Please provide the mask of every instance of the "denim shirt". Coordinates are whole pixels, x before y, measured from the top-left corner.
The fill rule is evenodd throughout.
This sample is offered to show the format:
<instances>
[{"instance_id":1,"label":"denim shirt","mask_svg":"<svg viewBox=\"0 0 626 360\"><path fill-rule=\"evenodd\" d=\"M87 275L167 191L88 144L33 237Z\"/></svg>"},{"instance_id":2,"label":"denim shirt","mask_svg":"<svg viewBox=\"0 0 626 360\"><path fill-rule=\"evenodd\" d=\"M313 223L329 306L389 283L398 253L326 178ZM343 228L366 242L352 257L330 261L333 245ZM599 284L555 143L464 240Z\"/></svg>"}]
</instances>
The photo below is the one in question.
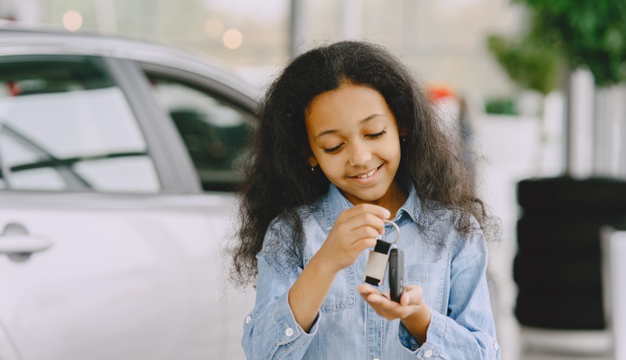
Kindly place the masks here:
<instances>
[{"instance_id":1,"label":"denim shirt","mask_svg":"<svg viewBox=\"0 0 626 360\"><path fill-rule=\"evenodd\" d=\"M305 238L304 253L299 264L290 271L271 262L266 245L280 236L289 236L285 222L274 220L266 235L263 250L257 255L258 269L256 304L251 313L245 318L242 345L248 359L365 359L369 360L424 359L460 360L500 359L500 351L497 343L486 278L487 254L484 236L478 231L464 236L454 229L452 212L447 210L445 216L436 218L444 224L437 233L445 243L442 247L428 240L418 228L417 221L421 215L421 202L412 187L406 202L393 219L402 231L396 246L405 252L405 284L416 284L422 287L424 300L431 310L432 315L425 343L419 344L398 319L389 321L378 315L360 296L356 287L362 283L369 251L364 251L354 264L340 271L334 281L309 332L305 332L296 321L288 301L288 292L302 270L322 245L339 214L353 205L331 184L328 193L316 203L301 210ZM389 242L397 235L388 224L385 230ZM386 276L379 290L390 291Z\"/></svg>"}]
</instances>

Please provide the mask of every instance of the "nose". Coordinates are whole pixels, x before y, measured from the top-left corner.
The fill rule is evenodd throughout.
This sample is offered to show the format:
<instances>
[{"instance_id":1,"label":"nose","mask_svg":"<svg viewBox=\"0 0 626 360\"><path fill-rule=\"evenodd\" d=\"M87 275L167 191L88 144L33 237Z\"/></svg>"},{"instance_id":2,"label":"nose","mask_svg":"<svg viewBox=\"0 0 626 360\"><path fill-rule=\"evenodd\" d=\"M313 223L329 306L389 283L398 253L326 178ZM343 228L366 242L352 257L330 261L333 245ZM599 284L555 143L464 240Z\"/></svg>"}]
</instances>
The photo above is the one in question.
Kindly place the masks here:
<instances>
[{"instance_id":1,"label":"nose","mask_svg":"<svg viewBox=\"0 0 626 360\"><path fill-rule=\"evenodd\" d=\"M349 159L349 164L356 167L360 166L364 166L368 164L372 157L371 151L367 145L361 142L357 142L350 145L351 151Z\"/></svg>"}]
</instances>

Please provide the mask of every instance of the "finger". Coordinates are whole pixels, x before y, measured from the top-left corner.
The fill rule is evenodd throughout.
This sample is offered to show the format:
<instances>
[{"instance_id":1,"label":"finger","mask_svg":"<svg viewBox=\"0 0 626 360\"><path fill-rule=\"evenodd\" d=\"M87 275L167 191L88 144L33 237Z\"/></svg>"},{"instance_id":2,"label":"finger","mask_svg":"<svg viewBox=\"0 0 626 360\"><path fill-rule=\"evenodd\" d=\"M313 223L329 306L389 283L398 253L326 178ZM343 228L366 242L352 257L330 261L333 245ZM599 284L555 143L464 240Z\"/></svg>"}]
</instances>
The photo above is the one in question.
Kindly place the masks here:
<instances>
[{"instance_id":1,"label":"finger","mask_svg":"<svg viewBox=\"0 0 626 360\"><path fill-rule=\"evenodd\" d=\"M371 294L367 296L363 296L365 300L375 311L379 315L386 318L386 319L391 320L398 318L405 318L414 312L414 309L411 307L401 305L383 296L386 294Z\"/></svg>"},{"instance_id":2,"label":"finger","mask_svg":"<svg viewBox=\"0 0 626 360\"><path fill-rule=\"evenodd\" d=\"M345 220L346 225L351 230L356 230L362 227L366 227L368 226L374 228L378 234L383 234L384 230L385 223L383 219L373 214L369 213L360 213Z\"/></svg>"},{"instance_id":3,"label":"finger","mask_svg":"<svg viewBox=\"0 0 626 360\"><path fill-rule=\"evenodd\" d=\"M362 284L357 287L359 293L368 295L372 293L378 293L378 290L371 285L369 284Z\"/></svg>"},{"instance_id":4,"label":"finger","mask_svg":"<svg viewBox=\"0 0 626 360\"><path fill-rule=\"evenodd\" d=\"M350 231L350 237L354 236L354 240L355 239L353 243L359 240L364 239L373 239L375 240L380 236L381 232L376 228L371 226L365 225Z\"/></svg>"},{"instance_id":5,"label":"finger","mask_svg":"<svg viewBox=\"0 0 626 360\"><path fill-rule=\"evenodd\" d=\"M359 291L360 296L367 302L367 299L370 294L369 292L363 292Z\"/></svg>"},{"instance_id":6,"label":"finger","mask_svg":"<svg viewBox=\"0 0 626 360\"><path fill-rule=\"evenodd\" d=\"M400 304L404 306L406 306L410 304L410 292L404 290L400 298Z\"/></svg>"},{"instance_id":7,"label":"finger","mask_svg":"<svg viewBox=\"0 0 626 360\"><path fill-rule=\"evenodd\" d=\"M357 239L352 245L352 250L359 253L368 248L372 248L376 246L377 242L377 240L373 238L363 238L361 239Z\"/></svg>"},{"instance_id":8,"label":"finger","mask_svg":"<svg viewBox=\"0 0 626 360\"><path fill-rule=\"evenodd\" d=\"M376 305L378 307L382 307L386 301L390 301L389 299L385 298L382 294L378 293L372 293L368 295L366 299L368 303Z\"/></svg>"},{"instance_id":9,"label":"finger","mask_svg":"<svg viewBox=\"0 0 626 360\"><path fill-rule=\"evenodd\" d=\"M422 288L417 285L408 285L403 288L403 292L400 299L400 304L405 305L420 305L422 301Z\"/></svg>"},{"instance_id":10,"label":"finger","mask_svg":"<svg viewBox=\"0 0 626 360\"><path fill-rule=\"evenodd\" d=\"M369 213L374 215L381 219L390 219L391 215L390 211L385 208L381 206L370 204L364 203L355 206L345 211L346 215L346 219L357 215L361 213Z\"/></svg>"},{"instance_id":11,"label":"finger","mask_svg":"<svg viewBox=\"0 0 626 360\"><path fill-rule=\"evenodd\" d=\"M413 310L409 307L402 306L399 304L385 297L381 294L376 296L372 295L368 296L366 300L376 311L379 315L383 316L389 320L397 318L404 318L412 313Z\"/></svg>"}]
</instances>

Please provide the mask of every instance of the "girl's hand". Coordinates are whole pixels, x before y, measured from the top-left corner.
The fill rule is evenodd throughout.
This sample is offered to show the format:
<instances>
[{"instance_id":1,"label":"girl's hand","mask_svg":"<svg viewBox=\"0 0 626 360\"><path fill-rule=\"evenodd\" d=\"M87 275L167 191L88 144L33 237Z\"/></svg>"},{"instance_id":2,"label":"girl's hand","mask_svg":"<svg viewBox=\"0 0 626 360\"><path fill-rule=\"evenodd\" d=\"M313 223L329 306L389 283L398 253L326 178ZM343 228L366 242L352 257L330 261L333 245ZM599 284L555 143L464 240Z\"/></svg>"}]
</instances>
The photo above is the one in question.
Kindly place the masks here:
<instances>
[{"instance_id":1,"label":"girl's hand","mask_svg":"<svg viewBox=\"0 0 626 360\"><path fill-rule=\"evenodd\" d=\"M360 204L342 212L337 219L325 242L315 256L324 261L328 269L336 273L354 263L364 249L376 246L376 238L384 232L384 220L391 216L390 212L386 209L377 205L367 204Z\"/></svg>"},{"instance_id":2,"label":"girl's hand","mask_svg":"<svg viewBox=\"0 0 626 360\"><path fill-rule=\"evenodd\" d=\"M375 310L377 314L389 320L400 319L415 339L421 344L426 341L426 335L431 317L430 310L423 300L422 289L419 285L409 285L404 288L399 303L391 300L388 293L381 293L371 285L367 284L361 284L357 289L365 301Z\"/></svg>"}]
</instances>

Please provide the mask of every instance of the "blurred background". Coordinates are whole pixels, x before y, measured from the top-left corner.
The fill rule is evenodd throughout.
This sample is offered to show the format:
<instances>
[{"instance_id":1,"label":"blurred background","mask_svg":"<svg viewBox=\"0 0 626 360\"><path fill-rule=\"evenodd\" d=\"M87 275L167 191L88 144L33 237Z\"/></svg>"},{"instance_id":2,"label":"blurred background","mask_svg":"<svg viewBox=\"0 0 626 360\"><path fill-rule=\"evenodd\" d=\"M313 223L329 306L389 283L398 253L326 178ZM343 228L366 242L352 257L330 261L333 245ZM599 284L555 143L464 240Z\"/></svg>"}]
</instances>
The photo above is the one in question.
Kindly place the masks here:
<instances>
[{"instance_id":1,"label":"blurred background","mask_svg":"<svg viewBox=\"0 0 626 360\"><path fill-rule=\"evenodd\" d=\"M145 0L128 1L40 0L2 0L2 18L15 18L24 23L52 25L74 31L94 32L127 36L188 48L218 59L232 67L250 82L262 85L268 82L272 74L289 60L292 55L312 46L346 38L358 38L383 43L417 70L423 79L430 83L451 87L455 92L489 98L515 94L515 86L498 66L486 47L486 36L491 33L516 34L524 28L526 15L522 4L512 4L508 1L487 1L455 0L442 4L432 1L300 1L276 0L261 2L239 0L173 1Z\"/></svg>"},{"instance_id":2,"label":"blurred background","mask_svg":"<svg viewBox=\"0 0 626 360\"><path fill-rule=\"evenodd\" d=\"M0 18L25 26L135 38L189 50L226 67L262 92L274 76L291 58L309 48L342 39L363 39L383 44L402 59L428 87L433 103L441 112L443 118L457 124L472 153L468 156L474 164L478 189L493 213L501 219L501 240L490 244L489 278L503 359L612 359L614 345L626 339L616 337L609 309L600 230L607 225L618 227L626 220L626 86L626 4L621 0L592 1L542 0L267 0L263 1L229 0L0 0Z\"/></svg>"}]
</instances>

